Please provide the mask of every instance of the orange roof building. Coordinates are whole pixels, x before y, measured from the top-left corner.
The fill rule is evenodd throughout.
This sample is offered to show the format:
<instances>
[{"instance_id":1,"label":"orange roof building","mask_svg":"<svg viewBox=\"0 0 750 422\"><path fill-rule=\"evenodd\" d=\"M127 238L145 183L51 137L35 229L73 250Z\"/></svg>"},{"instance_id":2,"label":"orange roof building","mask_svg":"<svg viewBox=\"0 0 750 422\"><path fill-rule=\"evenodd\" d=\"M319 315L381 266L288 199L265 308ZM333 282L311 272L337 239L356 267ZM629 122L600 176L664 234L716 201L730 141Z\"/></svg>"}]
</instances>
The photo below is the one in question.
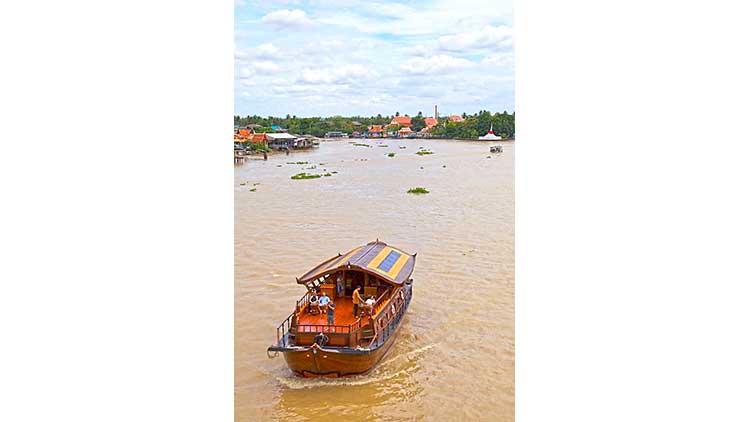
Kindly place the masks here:
<instances>
[{"instance_id":1,"label":"orange roof building","mask_svg":"<svg viewBox=\"0 0 750 422\"><path fill-rule=\"evenodd\" d=\"M465 120L462 116L458 115L451 115L448 119L449 121L454 122L462 122Z\"/></svg>"},{"instance_id":2,"label":"orange roof building","mask_svg":"<svg viewBox=\"0 0 750 422\"><path fill-rule=\"evenodd\" d=\"M267 137L265 133L256 133L251 136L247 141L255 143L259 142L266 143L267 141Z\"/></svg>"},{"instance_id":3,"label":"orange roof building","mask_svg":"<svg viewBox=\"0 0 750 422\"><path fill-rule=\"evenodd\" d=\"M395 125L410 127L411 125L411 117L407 116L395 116L390 123L389 126L397 126Z\"/></svg>"},{"instance_id":4,"label":"orange roof building","mask_svg":"<svg viewBox=\"0 0 750 422\"><path fill-rule=\"evenodd\" d=\"M437 125L439 123L438 122L435 118L429 117L428 117L424 119L425 123L425 128L429 130L431 128Z\"/></svg>"},{"instance_id":5,"label":"orange roof building","mask_svg":"<svg viewBox=\"0 0 750 422\"><path fill-rule=\"evenodd\" d=\"M234 137L235 142L254 142L252 143L260 142L267 143L267 138L264 133L260 133L256 134L252 130L240 129Z\"/></svg>"}]
</instances>

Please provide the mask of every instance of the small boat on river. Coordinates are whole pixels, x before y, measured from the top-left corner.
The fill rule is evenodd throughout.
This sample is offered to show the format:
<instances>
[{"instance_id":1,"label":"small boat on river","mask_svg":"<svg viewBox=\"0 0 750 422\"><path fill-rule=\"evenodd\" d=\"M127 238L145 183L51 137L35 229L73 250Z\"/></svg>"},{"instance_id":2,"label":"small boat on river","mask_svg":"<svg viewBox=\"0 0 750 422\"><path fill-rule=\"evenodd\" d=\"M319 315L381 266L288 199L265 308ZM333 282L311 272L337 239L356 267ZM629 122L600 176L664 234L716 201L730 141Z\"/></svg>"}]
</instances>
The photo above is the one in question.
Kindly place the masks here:
<instances>
[{"instance_id":1,"label":"small boat on river","mask_svg":"<svg viewBox=\"0 0 750 422\"><path fill-rule=\"evenodd\" d=\"M490 152L492 153L496 153L503 152L503 146L501 145L495 145L490 147Z\"/></svg>"},{"instance_id":2,"label":"small boat on river","mask_svg":"<svg viewBox=\"0 0 750 422\"><path fill-rule=\"evenodd\" d=\"M297 279L297 283L305 286L307 291L296 303L293 311L277 329L276 343L267 349L270 358L282 353L290 369L297 375L305 377L339 377L367 373L381 360L395 342L400 327L412 297L412 275L417 257L378 240L326 260ZM317 293L326 294L332 304L333 323L329 325L327 313L319 309L317 302ZM359 304L355 310L353 297L356 289L363 302L370 297L371 305Z\"/></svg>"}]
</instances>

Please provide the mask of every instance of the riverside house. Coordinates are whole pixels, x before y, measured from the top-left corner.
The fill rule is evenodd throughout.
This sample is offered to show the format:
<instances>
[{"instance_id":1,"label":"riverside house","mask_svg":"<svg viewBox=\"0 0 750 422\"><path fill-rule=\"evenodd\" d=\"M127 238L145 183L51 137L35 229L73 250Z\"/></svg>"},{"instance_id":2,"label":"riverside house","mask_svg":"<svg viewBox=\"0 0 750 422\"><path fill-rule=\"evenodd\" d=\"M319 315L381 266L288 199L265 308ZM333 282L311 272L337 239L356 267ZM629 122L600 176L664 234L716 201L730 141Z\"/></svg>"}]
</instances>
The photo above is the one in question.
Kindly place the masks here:
<instances>
[{"instance_id":1,"label":"riverside house","mask_svg":"<svg viewBox=\"0 0 750 422\"><path fill-rule=\"evenodd\" d=\"M411 121L411 117L407 116L395 116L389 124L388 126L394 126L411 127L412 122Z\"/></svg>"},{"instance_id":2,"label":"riverside house","mask_svg":"<svg viewBox=\"0 0 750 422\"><path fill-rule=\"evenodd\" d=\"M385 133L385 129L380 125L372 125L368 127L367 137L383 137Z\"/></svg>"}]
</instances>

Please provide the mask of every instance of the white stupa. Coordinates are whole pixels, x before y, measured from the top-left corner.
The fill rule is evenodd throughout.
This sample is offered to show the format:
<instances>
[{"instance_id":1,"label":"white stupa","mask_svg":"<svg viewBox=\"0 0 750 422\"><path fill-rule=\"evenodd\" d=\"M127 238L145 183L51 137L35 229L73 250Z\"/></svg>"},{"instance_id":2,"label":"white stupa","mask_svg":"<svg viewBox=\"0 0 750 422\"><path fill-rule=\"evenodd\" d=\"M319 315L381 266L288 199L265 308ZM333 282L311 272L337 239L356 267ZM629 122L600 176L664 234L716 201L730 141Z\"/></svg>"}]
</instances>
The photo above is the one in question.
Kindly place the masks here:
<instances>
[{"instance_id":1,"label":"white stupa","mask_svg":"<svg viewBox=\"0 0 750 422\"><path fill-rule=\"evenodd\" d=\"M479 140L499 140L503 139L499 136L496 136L493 131L492 127L492 123L489 131L486 135L478 137Z\"/></svg>"}]
</instances>

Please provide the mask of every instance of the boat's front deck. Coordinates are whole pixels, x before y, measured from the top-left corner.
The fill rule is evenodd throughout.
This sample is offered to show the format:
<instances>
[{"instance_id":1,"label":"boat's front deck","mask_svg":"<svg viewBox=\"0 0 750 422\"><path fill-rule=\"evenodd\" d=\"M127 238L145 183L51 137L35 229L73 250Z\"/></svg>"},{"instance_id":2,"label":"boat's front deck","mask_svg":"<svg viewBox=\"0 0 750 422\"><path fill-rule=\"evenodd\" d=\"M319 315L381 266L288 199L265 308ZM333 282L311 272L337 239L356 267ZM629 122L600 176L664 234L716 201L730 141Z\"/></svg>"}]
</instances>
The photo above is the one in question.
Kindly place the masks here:
<instances>
[{"instance_id":1,"label":"boat's front deck","mask_svg":"<svg viewBox=\"0 0 750 422\"><path fill-rule=\"evenodd\" d=\"M347 326L355 322L358 318L353 315L353 302L351 297L342 297L333 299L331 303L335 303L334 314L334 325L339 326ZM312 315L306 310L300 315L298 323L302 325L328 325L326 312L322 311L317 315ZM366 315L362 317L361 325L365 325L369 321L370 317Z\"/></svg>"}]
</instances>

